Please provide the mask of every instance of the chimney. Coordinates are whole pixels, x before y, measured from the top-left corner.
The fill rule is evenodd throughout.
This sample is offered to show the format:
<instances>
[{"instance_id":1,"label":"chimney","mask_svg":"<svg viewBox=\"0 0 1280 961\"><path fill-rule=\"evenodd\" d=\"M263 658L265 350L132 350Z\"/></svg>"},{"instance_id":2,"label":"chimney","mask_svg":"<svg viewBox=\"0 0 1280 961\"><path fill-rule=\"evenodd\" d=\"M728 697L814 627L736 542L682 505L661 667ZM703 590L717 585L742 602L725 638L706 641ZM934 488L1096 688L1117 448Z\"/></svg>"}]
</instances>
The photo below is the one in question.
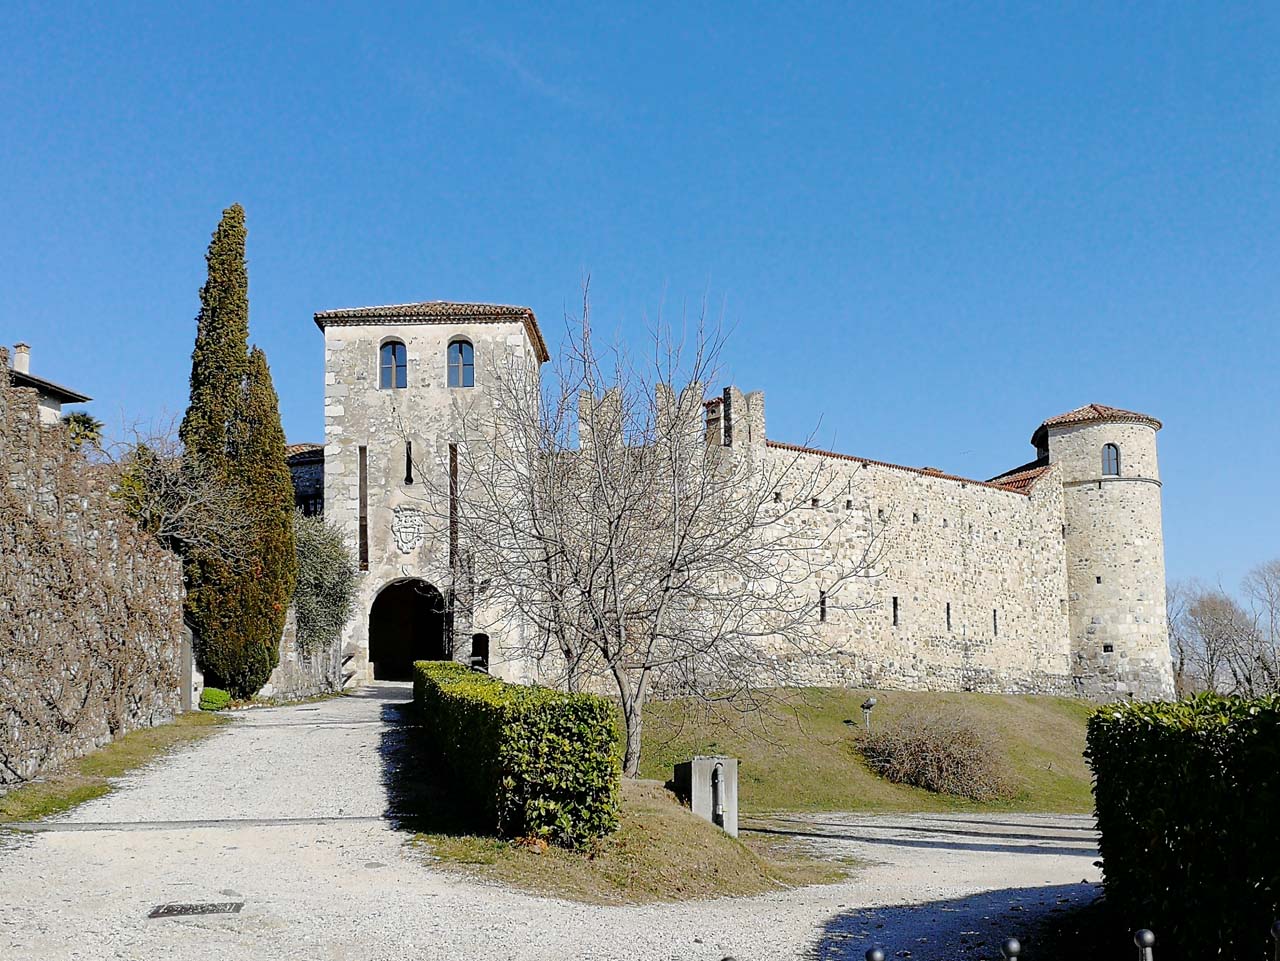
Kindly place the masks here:
<instances>
[{"instance_id":1,"label":"chimney","mask_svg":"<svg viewBox=\"0 0 1280 961\"><path fill-rule=\"evenodd\" d=\"M14 348L13 370L20 373L29 373L30 365L30 348L28 344L24 343L17 343Z\"/></svg>"}]
</instances>

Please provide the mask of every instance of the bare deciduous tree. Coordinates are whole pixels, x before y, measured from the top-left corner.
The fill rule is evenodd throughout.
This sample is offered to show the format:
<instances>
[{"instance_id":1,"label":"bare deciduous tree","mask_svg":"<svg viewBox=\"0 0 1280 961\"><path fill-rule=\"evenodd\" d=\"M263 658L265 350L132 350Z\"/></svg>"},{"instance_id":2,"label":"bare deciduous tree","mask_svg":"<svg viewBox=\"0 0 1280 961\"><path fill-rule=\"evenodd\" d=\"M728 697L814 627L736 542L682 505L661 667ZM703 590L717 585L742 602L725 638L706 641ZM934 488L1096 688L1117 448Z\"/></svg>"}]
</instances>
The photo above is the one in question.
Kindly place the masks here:
<instances>
[{"instance_id":1,"label":"bare deciduous tree","mask_svg":"<svg viewBox=\"0 0 1280 961\"><path fill-rule=\"evenodd\" d=\"M1204 685L1199 672L1197 640L1188 619L1188 610L1195 587L1193 583L1185 581L1174 581L1166 585L1166 613L1174 678L1175 695L1180 698L1193 694Z\"/></svg>"},{"instance_id":2,"label":"bare deciduous tree","mask_svg":"<svg viewBox=\"0 0 1280 961\"><path fill-rule=\"evenodd\" d=\"M515 363L500 372L491 404L455 405L452 463L439 451L434 470L421 470L424 510L457 545L454 578L457 603L482 605L526 626L505 632L504 647L540 663L543 680L572 689L612 689L621 705L626 737L624 769L631 776L638 771L646 699L655 694L741 701L787 683L790 659L825 654L820 607L857 615L849 583L879 573L883 534L810 506L836 482L823 461L745 443L730 447L708 438L703 386L714 381L723 337L700 322L682 343L664 326L653 333L643 358L616 346L601 352L592 339L586 298L579 329L569 329L562 354L547 376Z\"/></svg>"},{"instance_id":3,"label":"bare deciduous tree","mask_svg":"<svg viewBox=\"0 0 1280 961\"><path fill-rule=\"evenodd\" d=\"M1274 689L1280 690L1280 679L1276 678L1277 667L1280 663L1280 558L1258 565L1249 572L1242 583L1243 593L1252 608L1257 626L1258 639L1263 659L1268 663Z\"/></svg>"},{"instance_id":4,"label":"bare deciduous tree","mask_svg":"<svg viewBox=\"0 0 1280 961\"><path fill-rule=\"evenodd\" d=\"M1167 593L1171 650L1179 696L1204 691L1251 696L1280 692L1280 639L1276 633L1280 622L1280 561L1273 561L1250 570L1243 582L1243 602L1220 588L1192 582L1171 585Z\"/></svg>"},{"instance_id":5,"label":"bare deciduous tree","mask_svg":"<svg viewBox=\"0 0 1280 961\"><path fill-rule=\"evenodd\" d=\"M104 446L98 469L109 472L113 493L142 529L154 537L166 548L182 556L193 550L217 552L235 566L245 561L249 539L249 519L235 487L185 459L174 422L163 422L154 424L131 424L123 430L121 439Z\"/></svg>"}]
</instances>

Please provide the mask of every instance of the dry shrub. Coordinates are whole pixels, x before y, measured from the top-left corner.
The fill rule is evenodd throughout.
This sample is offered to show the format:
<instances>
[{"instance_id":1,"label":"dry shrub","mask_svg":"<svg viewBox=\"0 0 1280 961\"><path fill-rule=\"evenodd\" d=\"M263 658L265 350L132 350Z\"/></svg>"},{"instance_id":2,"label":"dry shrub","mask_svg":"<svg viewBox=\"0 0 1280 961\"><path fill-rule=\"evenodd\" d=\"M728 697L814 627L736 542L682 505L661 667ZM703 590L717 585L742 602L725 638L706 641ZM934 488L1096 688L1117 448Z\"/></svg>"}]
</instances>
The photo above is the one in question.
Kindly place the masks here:
<instances>
[{"instance_id":1,"label":"dry shrub","mask_svg":"<svg viewBox=\"0 0 1280 961\"><path fill-rule=\"evenodd\" d=\"M1010 797L1014 791L1001 770L1002 756L995 739L966 716L958 713L935 714L907 718L863 737L859 747L872 770L891 781L979 801L991 801Z\"/></svg>"}]
</instances>

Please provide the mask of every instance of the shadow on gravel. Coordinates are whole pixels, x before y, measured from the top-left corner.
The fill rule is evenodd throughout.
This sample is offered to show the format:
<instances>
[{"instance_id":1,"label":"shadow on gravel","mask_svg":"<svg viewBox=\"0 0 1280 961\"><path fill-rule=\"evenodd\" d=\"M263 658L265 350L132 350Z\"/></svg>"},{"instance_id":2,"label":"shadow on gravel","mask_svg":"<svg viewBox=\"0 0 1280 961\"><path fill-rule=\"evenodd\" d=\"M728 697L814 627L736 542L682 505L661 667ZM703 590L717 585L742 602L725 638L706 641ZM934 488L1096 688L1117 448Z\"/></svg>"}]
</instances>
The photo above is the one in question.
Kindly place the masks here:
<instances>
[{"instance_id":1,"label":"shadow on gravel","mask_svg":"<svg viewBox=\"0 0 1280 961\"><path fill-rule=\"evenodd\" d=\"M385 726L379 741L383 785L386 797L384 816L397 830L437 834L465 835L486 834L470 811L460 808L459 803L451 794L449 775L426 749L421 724L412 702L386 703L381 707L381 718Z\"/></svg>"},{"instance_id":2,"label":"shadow on gravel","mask_svg":"<svg viewBox=\"0 0 1280 961\"><path fill-rule=\"evenodd\" d=\"M989 839L993 842L1002 844L1014 841L1031 841L1040 844L1051 842L1063 845L1075 845L1080 853L1090 853L1096 846L1096 833L1092 837L1080 836L1065 836L1060 832L1071 829L1052 825L1040 830L1026 830L1019 832L989 829L993 825L999 826L999 822L968 822L980 824L983 828L979 830L957 826L955 822L933 822L918 825L901 822L893 824L892 831L939 838L940 844L946 835L983 840ZM789 822L821 828L832 827L847 831L852 825L847 821L824 821L812 818ZM788 823L786 819L774 817L775 822ZM1028 825L1020 825L1025 829Z\"/></svg>"},{"instance_id":3,"label":"shadow on gravel","mask_svg":"<svg viewBox=\"0 0 1280 961\"><path fill-rule=\"evenodd\" d=\"M852 910L829 918L808 956L825 961L861 961L870 947L880 945L888 959L900 958L915 961L999 961L1001 944L1006 938L1015 937L1022 942L1024 958L1044 959L1046 954L1037 952L1041 931L1055 919L1083 909L1098 897L1099 886L1087 883L1042 887L1012 888L965 897L914 905Z\"/></svg>"},{"instance_id":4,"label":"shadow on gravel","mask_svg":"<svg viewBox=\"0 0 1280 961\"><path fill-rule=\"evenodd\" d=\"M747 825L751 832L806 839L851 841L871 846L882 846L1009 854L1054 855L1086 856L1096 852L1096 845L1092 841L1046 837L1024 843L985 842L980 840L959 841L944 837L885 837L883 828L870 828L862 831L855 824L839 824L840 831L814 830L802 822L792 827L781 827L778 819L771 819L772 823L768 826L751 823ZM902 830L901 826L895 826L889 830Z\"/></svg>"}]
</instances>

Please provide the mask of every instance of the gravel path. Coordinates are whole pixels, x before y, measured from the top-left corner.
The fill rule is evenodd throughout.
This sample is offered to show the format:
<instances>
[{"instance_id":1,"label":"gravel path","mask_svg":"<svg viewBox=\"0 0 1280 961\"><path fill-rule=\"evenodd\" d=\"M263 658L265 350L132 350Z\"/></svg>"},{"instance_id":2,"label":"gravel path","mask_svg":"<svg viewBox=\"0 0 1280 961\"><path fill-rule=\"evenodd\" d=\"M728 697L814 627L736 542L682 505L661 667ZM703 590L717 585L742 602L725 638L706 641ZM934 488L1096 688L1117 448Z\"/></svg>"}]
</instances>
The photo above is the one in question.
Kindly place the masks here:
<instances>
[{"instance_id":1,"label":"gravel path","mask_svg":"<svg viewBox=\"0 0 1280 961\"><path fill-rule=\"evenodd\" d=\"M396 828L386 773L406 732L393 723L408 686L378 685L351 697L309 705L247 712L226 730L125 780L118 790L30 833L0 834L0 958L29 959L334 959L691 959L859 959L873 940L916 961L991 956L1000 937L1062 902L1091 896L1096 854L1090 822L1085 818L1024 816L788 817L754 825L813 846L827 856L854 856L870 863L842 884L698 904L602 908L533 897L436 872ZM172 903L244 903L239 913L148 919L153 906Z\"/></svg>"}]
</instances>

